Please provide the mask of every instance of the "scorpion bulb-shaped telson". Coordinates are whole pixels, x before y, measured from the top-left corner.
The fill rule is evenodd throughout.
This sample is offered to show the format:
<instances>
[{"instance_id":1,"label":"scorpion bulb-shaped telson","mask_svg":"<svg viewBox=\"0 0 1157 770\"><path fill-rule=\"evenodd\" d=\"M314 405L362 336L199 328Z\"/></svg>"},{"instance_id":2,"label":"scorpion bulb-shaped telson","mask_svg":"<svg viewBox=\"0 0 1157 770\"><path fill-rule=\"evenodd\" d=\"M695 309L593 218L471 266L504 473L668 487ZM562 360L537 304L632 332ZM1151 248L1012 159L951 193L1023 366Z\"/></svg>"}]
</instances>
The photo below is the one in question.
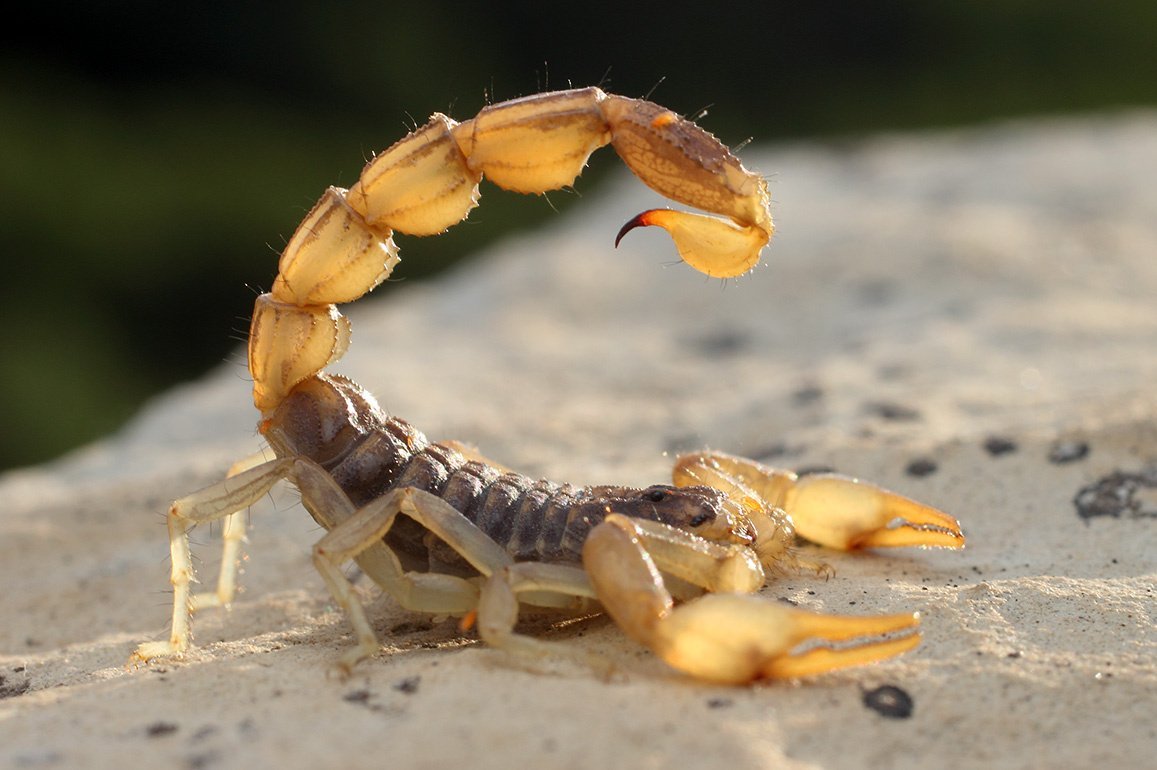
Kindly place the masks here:
<instances>
[{"instance_id":1,"label":"scorpion bulb-shaped telson","mask_svg":"<svg viewBox=\"0 0 1157 770\"><path fill-rule=\"evenodd\" d=\"M259 454L236 463L223 481L172 503L168 517L174 601L170 639L139 645L134 661L181 653L190 647L192 612L233 601L245 510L282 479L295 485L308 512L327 532L314 548L313 562L353 626L357 644L338 661L344 673L380 647L343 567L352 559L406 609L476 619L481 637L497 647L536 655L557 648L514 631L521 605L569 610L601 605L628 634L680 670L706 680L729 682L807 675L884 659L918 644L916 614L852 617L814 614L751 596L765 582L765 570L819 569L794 555L795 534L832 547L847 549L900 545L961 547L964 539L954 518L858 481L830 475L801 477L720 453L680 458L673 484L638 489L557 484L508 471L455 442L432 443L404 420L385 414L371 395L347 378L323 372L348 348L351 327L335 306L358 299L385 279L399 261L392 234L432 235L460 222L476 204L482 175L505 189L538 194L572 184L592 151L610 142L633 172L657 192L710 214L654 210L635 216L618 234L649 224L669 231L685 263L713 277L735 276L752 269L773 232L766 183L700 127L657 105L588 88L533 96L489 106L463 124L440 114L372 160L349 191L330 187L289 241L270 293L257 298L248 342L259 428L276 457ZM193 565L187 536L190 526L225 518L223 560L215 592L192 594Z\"/></svg>"}]
</instances>

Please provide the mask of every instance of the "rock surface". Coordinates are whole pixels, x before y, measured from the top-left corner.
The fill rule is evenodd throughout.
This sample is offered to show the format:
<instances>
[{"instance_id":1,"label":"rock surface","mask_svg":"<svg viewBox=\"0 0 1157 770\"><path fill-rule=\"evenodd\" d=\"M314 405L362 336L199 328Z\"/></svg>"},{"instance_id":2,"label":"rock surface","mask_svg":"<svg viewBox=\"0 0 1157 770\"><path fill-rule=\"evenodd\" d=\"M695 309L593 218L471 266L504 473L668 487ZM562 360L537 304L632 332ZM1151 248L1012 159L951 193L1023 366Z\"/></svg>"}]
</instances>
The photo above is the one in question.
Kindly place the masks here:
<instances>
[{"instance_id":1,"label":"rock surface","mask_svg":"<svg viewBox=\"0 0 1157 770\"><path fill-rule=\"evenodd\" d=\"M241 595L230 611L208 611L194 619L199 648L182 659L129 672L123 664L137 642L166 634L168 559L163 514L170 499L213 481L231 461L258 448L242 360L154 402L123 433L58 462L0 477L0 761L8 767L672 767L1140 767L1156 755L1157 391L1157 114L1131 114L1067 121L1016 123L941 134L882 136L840 146L798 144L743 154L772 178L779 232L761 267L745 278L720 285L677 265L663 233L634 232L616 252L608 245L620 223L653 201L635 182L588 197L575 215L496 248L446 278L351 307L355 344L339 367L433 437L457 437L528 473L588 482L647 483L665 478L672 453L709 445L792 467L824 465L879 482L958 515L970 540L966 552L825 553L835 577L787 576L764 588L764 597L836 613L922 611L926 641L901 659L790 684L727 689L695 683L664 668L602 618L536 628L544 636L622 659L622 675L608 683L563 658L529 663L485 647L453 625L407 613L363 585L385 649L344 683L326 677L326 668L349 643L347 626L310 565L309 547L320 534L286 489L254 509ZM219 549L218 527L195 538L202 576L211 582Z\"/></svg>"}]
</instances>

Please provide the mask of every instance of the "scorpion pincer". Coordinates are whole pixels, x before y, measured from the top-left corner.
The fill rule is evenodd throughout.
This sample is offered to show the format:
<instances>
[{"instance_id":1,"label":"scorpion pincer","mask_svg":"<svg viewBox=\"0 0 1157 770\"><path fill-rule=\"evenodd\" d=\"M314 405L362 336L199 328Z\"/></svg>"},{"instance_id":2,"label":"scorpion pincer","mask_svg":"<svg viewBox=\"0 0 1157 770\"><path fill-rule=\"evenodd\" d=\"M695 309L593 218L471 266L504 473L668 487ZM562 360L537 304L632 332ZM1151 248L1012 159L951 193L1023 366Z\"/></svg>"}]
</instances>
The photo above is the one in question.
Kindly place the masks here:
<instances>
[{"instance_id":1,"label":"scorpion pincer","mask_svg":"<svg viewBox=\"0 0 1157 770\"><path fill-rule=\"evenodd\" d=\"M885 659L918 645L918 615L844 616L819 614L754 597L770 572L822 567L797 556L795 536L841 550L896 546L962 548L965 538L952 516L860 481L832 474L798 475L718 452L680 456L672 484L639 489L563 485L507 471L456 442L433 443L404 420L384 413L372 396L348 378L322 371L345 353L351 329L335 305L357 299L385 280L399 260L392 233L431 236L464 219L476 204L482 176L511 191L540 194L572 184L594 150L609 143L640 180L666 197L709 213L654 210L637 215L622 230L654 225L669 232L684 262L712 277L738 276L753 268L773 232L767 183L701 127L658 105L587 88L534 95L489 106L462 124L440 114L371 160L350 190L330 188L298 228L281 256L272 291L257 298L247 348L260 429L276 458L255 455L232 466L225 480L173 502L168 515L174 599L170 639L139 645L134 662L179 654L190 648L193 611L232 602L244 525L242 512L282 479L297 487L306 510L327 532L313 549L313 562L354 629L357 644L337 662L344 674L380 647L344 567L351 560L406 609L476 618L481 637L495 647L527 654L547 654L557 647L515 631L520 605L578 611L598 605L628 634L678 670L708 681L741 683L768 677L797 677ZM192 525L224 518L224 554L216 591L192 594L193 569L187 534Z\"/></svg>"}]
</instances>

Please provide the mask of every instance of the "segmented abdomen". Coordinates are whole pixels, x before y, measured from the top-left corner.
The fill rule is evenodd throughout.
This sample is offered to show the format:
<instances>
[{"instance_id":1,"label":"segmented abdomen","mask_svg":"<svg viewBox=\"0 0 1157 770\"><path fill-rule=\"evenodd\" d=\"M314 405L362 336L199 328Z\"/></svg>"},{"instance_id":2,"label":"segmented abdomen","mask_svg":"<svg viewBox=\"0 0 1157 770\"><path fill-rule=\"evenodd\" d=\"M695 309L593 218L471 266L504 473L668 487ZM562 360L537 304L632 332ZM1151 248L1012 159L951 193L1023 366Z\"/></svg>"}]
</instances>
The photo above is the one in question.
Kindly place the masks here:
<instances>
[{"instance_id":1,"label":"segmented abdomen","mask_svg":"<svg viewBox=\"0 0 1157 770\"><path fill-rule=\"evenodd\" d=\"M581 562L581 546L591 528L602 520L606 511L590 501L589 489L539 480L468 459L455 449L428 441L424 435L403 419L388 416L379 427L363 435L352 450L327 469L358 507L395 488L411 487L435 494L464 515L518 561ZM386 538L400 556L429 562L428 569L460 567L465 562L437 538L408 517L399 517Z\"/></svg>"}]
</instances>

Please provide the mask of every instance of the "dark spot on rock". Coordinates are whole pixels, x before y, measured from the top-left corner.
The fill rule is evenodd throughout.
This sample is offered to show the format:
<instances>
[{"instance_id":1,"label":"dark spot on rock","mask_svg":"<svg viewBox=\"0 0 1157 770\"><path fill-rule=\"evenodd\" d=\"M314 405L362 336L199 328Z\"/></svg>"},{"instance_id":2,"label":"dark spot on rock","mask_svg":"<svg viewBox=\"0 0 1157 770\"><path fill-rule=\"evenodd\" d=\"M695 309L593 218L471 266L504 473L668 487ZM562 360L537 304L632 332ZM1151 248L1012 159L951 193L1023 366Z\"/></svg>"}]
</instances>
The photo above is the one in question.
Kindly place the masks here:
<instances>
[{"instance_id":1,"label":"dark spot on rock","mask_svg":"<svg viewBox=\"0 0 1157 770\"><path fill-rule=\"evenodd\" d=\"M907 364L893 363L880 366L877 370L877 375L881 380L890 381L900 380L910 375L911 369Z\"/></svg>"},{"instance_id":2,"label":"dark spot on rock","mask_svg":"<svg viewBox=\"0 0 1157 770\"><path fill-rule=\"evenodd\" d=\"M63 760L63 756L60 752L47 749L39 749L29 752L23 752L15 755L10 762L9 766L20 768L48 767L60 764Z\"/></svg>"},{"instance_id":3,"label":"dark spot on rock","mask_svg":"<svg viewBox=\"0 0 1157 770\"><path fill-rule=\"evenodd\" d=\"M885 420L899 422L909 422L921 420L921 415L919 411L913 408L890 402L872 402L865 405L864 409L867 413L875 415Z\"/></svg>"},{"instance_id":4,"label":"dark spot on rock","mask_svg":"<svg viewBox=\"0 0 1157 770\"><path fill-rule=\"evenodd\" d=\"M178 726L174 723L169 722L158 721L147 726L145 730L146 736L152 738L165 736L174 733L178 730Z\"/></svg>"},{"instance_id":5,"label":"dark spot on rock","mask_svg":"<svg viewBox=\"0 0 1157 770\"><path fill-rule=\"evenodd\" d=\"M791 396L792 403L796 406L805 406L816 402L822 399L824 395L824 391L820 386L813 384L809 384L801 387L794 391Z\"/></svg>"},{"instance_id":6,"label":"dark spot on rock","mask_svg":"<svg viewBox=\"0 0 1157 770\"><path fill-rule=\"evenodd\" d=\"M433 626L431 622L427 620L421 620L419 621L408 621L396 624L389 629L391 635L403 635L419 633L431 630Z\"/></svg>"},{"instance_id":7,"label":"dark spot on rock","mask_svg":"<svg viewBox=\"0 0 1157 770\"><path fill-rule=\"evenodd\" d=\"M214 735L218 732L218 728L214 725L209 724L202 727L195 731L189 741L195 742L202 741Z\"/></svg>"},{"instance_id":8,"label":"dark spot on rock","mask_svg":"<svg viewBox=\"0 0 1157 770\"><path fill-rule=\"evenodd\" d=\"M936 472L939 469L937 463L932 460L925 458L919 458L910 462L906 468L906 473L911 476L918 477L924 477Z\"/></svg>"},{"instance_id":9,"label":"dark spot on rock","mask_svg":"<svg viewBox=\"0 0 1157 770\"><path fill-rule=\"evenodd\" d=\"M342 696L343 700L350 703L364 704L367 703L371 695L369 691L365 689L352 691Z\"/></svg>"},{"instance_id":10,"label":"dark spot on rock","mask_svg":"<svg viewBox=\"0 0 1157 770\"><path fill-rule=\"evenodd\" d=\"M729 707L734 703L730 698L717 697L708 699L707 704L708 708L715 709Z\"/></svg>"},{"instance_id":11,"label":"dark spot on rock","mask_svg":"<svg viewBox=\"0 0 1157 770\"><path fill-rule=\"evenodd\" d=\"M870 279L861 283L856 290L860 303L867 307L885 307L893 301L897 293L893 284L884 279Z\"/></svg>"},{"instance_id":12,"label":"dark spot on rock","mask_svg":"<svg viewBox=\"0 0 1157 770\"><path fill-rule=\"evenodd\" d=\"M914 702L911 696L904 690L899 687L891 685L883 685L877 688L863 692L863 704L885 718L904 719L911 717L914 709Z\"/></svg>"},{"instance_id":13,"label":"dark spot on rock","mask_svg":"<svg viewBox=\"0 0 1157 770\"><path fill-rule=\"evenodd\" d=\"M751 342L751 336L748 332L736 329L716 329L691 340L691 345L703 356L716 358L729 357L737 354L750 346Z\"/></svg>"},{"instance_id":14,"label":"dark spot on rock","mask_svg":"<svg viewBox=\"0 0 1157 770\"><path fill-rule=\"evenodd\" d=\"M413 694L417 692L420 684L420 676L417 675L403 679L392 686L394 689L405 694Z\"/></svg>"},{"instance_id":15,"label":"dark spot on rock","mask_svg":"<svg viewBox=\"0 0 1157 770\"><path fill-rule=\"evenodd\" d=\"M4 676L0 675L0 699L20 696L25 693L30 689L30 682L26 679L15 682L9 682Z\"/></svg>"},{"instance_id":16,"label":"dark spot on rock","mask_svg":"<svg viewBox=\"0 0 1157 770\"><path fill-rule=\"evenodd\" d=\"M1136 473L1117 471L1079 490L1073 500L1079 517L1087 521L1095 517L1108 516L1115 518L1127 515L1131 518L1157 517L1157 494L1146 495L1147 490L1157 490L1157 465Z\"/></svg>"},{"instance_id":17,"label":"dark spot on rock","mask_svg":"<svg viewBox=\"0 0 1157 770\"><path fill-rule=\"evenodd\" d=\"M1056 464L1061 464L1073 462L1084 459L1089 453L1089 446L1087 442L1079 441L1060 441L1053 445L1050 449L1048 456L1049 462Z\"/></svg>"},{"instance_id":18,"label":"dark spot on rock","mask_svg":"<svg viewBox=\"0 0 1157 770\"><path fill-rule=\"evenodd\" d=\"M990 455L995 457L1015 452L1018 448L1017 444L1012 440L1005 437L997 436L990 436L984 440L983 446L986 452Z\"/></svg>"}]
</instances>

